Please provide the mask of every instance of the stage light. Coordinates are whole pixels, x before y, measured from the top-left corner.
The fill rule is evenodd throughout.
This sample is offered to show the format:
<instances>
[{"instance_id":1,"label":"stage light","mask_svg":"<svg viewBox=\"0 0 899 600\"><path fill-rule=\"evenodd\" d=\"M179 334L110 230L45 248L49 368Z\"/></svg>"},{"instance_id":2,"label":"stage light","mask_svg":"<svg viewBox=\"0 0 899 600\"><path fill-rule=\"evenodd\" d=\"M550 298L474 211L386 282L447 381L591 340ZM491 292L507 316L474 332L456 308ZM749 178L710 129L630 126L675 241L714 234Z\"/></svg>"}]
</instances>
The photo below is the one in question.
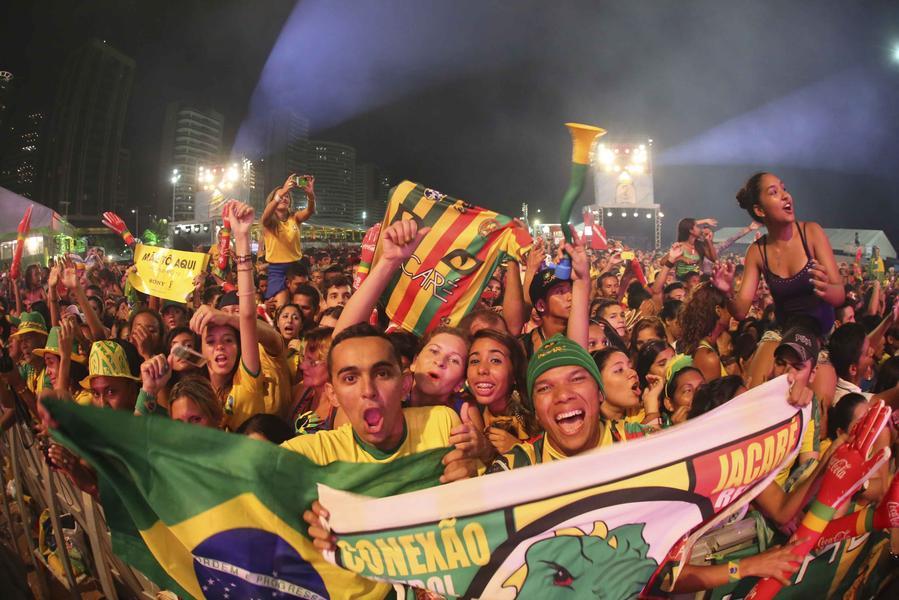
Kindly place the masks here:
<instances>
[{"instance_id":1,"label":"stage light","mask_svg":"<svg viewBox=\"0 0 899 600\"><path fill-rule=\"evenodd\" d=\"M893 46L892 55L892 57L893 61L899 63L899 43L898 43Z\"/></svg>"},{"instance_id":2,"label":"stage light","mask_svg":"<svg viewBox=\"0 0 899 600\"><path fill-rule=\"evenodd\" d=\"M610 209L608 212L607 210L606 216L611 217L613 213Z\"/></svg>"},{"instance_id":3,"label":"stage light","mask_svg":"<svg viewBox=\"0 0 899 600\"><path fill-rule=\"evenodd\" d=\"M636 210L633 214L634 217L638 217L639 215L639 214Z\"/></svg>"},{"instance_id":4,"label":"stage light","mask_svg":"<svg viewBox=\"0 0 899 600\"><path fill-rule=\"evenodd\" d=\"M664 216L665 216L663 212L659 212L658 215L660 218L664 218Z\"/></svg>"},{"instance_id":5,"label":"stage light","mask_svg":"<svg viewBox=\"0 0 899 600\"><path fill-rule=\"evenodd\" d=\"M652 218L652 214L648 212L647 214L646 212L646 217L647 219L651 219Z\"/></svg>"},{"instance_id":6,"label":"stage light","mask_svg":"<svg viewBox=\"0 0 899 600\"><path fill-rule=\"evenodd\" d=\"M621 214L622 217L625 218L627 217L627 213L624 211L622 211Z\"/></svg>"}]
</instances>

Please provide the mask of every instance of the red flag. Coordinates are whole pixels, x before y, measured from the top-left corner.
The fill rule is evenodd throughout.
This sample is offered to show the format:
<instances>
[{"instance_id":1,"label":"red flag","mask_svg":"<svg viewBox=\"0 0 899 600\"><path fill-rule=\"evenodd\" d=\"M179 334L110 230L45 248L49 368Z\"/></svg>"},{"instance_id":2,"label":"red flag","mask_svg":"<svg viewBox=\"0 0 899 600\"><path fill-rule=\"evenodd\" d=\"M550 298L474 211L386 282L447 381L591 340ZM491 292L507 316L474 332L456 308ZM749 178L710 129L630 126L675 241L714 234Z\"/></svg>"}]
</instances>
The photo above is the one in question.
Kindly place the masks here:
<instances>
[{"instance_id":1,"label":"red flag","mask_svg":"<svg viewBox=\"0 0 899 600\"><path fill-rule=\"evenodd\" d=\"M595 250L604 250L608 248L606 233L605 229L593 220L593 215L591 211L585 210L583 214L585 234L589 234L591 238L591 248Z\"/></svg>"}]
</instances>

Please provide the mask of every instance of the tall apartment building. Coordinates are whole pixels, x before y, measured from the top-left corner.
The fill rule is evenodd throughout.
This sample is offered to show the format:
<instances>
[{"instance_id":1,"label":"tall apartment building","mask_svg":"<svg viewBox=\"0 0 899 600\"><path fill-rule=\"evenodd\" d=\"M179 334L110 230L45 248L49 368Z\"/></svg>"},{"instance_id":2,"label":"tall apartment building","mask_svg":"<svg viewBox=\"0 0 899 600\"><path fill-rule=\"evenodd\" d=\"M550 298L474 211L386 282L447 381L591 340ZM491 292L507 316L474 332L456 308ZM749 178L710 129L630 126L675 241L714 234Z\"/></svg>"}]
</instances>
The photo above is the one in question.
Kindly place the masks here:
<instances>
[{"instance_id":1,"label":"tall apartment building","mask_svg":"<svg viewBox=\"0 0 899 600\"><path fill-rule=\"evenodd\" d=\"M328 141L310 140L309 145L309 171L315 178L316 204L316 214L312 221L319 224L332 225L344 225L361 223L361 209L356 206L355 181L355 149L348 145Z\"/></svg>"},{"instance_id":2,"label":"tall apartment building","mask_svg":"<svg viewBox=\"0 0 899 600\"><path fill-rule=\"evenodd\" d=\"M303 174L309 171L309 120L295 111L287 110L277 110L271 112L264 120L262 136L263 147L260 156L254 163L257 167L257 186L260 203L263 203L269 192L283 184L290 173ZM257 205L257 209L263 208Z\"/></svg>"},{"instance_id":3,"label":"tall apartment building","mask_svg":"<svg viewBox=\"0 0 899 600\"><path fill-rule=\"evenodd\" d=\"M45 114L39 111L27 111L18 114L11 120L11 124L5 128L2 155L0 162L0 185L16 193L43 203L40 197L38 186L44 148L45 122Z\"/></svg>"},{"instance_id":4,"label":"tall apartment building","mask_svg":"<svg viewBox=\"0 0 899 600\"><path fill-rule=\"evenodd\" d=\"M43 202L65 216L74 224L97 224L97 215L115 205L118 188L118 173L121 145L126 113L134 76L135 61L101 40L93 39L70 53L63 68L53 108L46 146L46 162L41 183Z\"/></svg>"},{"instance_id":5,"label":"tall apartment building","mask_svg":"<svg viewBox=\"0 0 899 600\"><path fill-rule=\"evenodd\" d=\"M200 190L198 175L200 168L212 168L222 161L223 114L211 109L202 109L175 102L167 106L163 127L159 171L159 181L164 190L158 197L170 200L159 207L159 214L170 215L174 221L190 220L194 217L197 194Z\"/></svg>"},{"instance_id":6,"label":"tall apartment building","mask_svg":"<svg viewBox=\"0 0 899 600\"><path fill-rule=\"evenodd\" d=\"M355 189L356 207L360 215L359 224L366 227L384 219L390 186L389 178L380 167L371 163L356 164L355 175Z\"/></svg>"}]
</instances>

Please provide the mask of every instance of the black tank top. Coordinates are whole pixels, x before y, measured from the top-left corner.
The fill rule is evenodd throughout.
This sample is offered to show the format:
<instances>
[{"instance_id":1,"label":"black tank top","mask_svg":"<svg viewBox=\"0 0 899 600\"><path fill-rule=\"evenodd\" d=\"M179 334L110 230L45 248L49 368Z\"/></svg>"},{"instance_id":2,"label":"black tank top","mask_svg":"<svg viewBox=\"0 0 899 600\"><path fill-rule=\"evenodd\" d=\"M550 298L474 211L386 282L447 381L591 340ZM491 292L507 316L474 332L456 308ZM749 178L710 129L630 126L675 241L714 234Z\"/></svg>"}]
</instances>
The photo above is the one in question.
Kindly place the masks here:
<instances>
[{"instance_id":1,"label":"black tank top","mask_svg":"<svg viewBox=\"0 0 899 600\"><path fill-rule=\"evenodd\" d=\"M807 242L805 232L805 224L796 223L797 228L807 259L805 266L796 274L787 278L781 277L773 273L769 268L767 254L767 235L762 236L756 243L759 247L763 260L763 273L772 295L775 305L775 314L779 323L783 325L785 319L791 315L803 314L812 317L818 322L821 335L827 335L833 326L835 318L834 308L815 294L810 273L812 257Z\"/></svg>"}]
</instances>

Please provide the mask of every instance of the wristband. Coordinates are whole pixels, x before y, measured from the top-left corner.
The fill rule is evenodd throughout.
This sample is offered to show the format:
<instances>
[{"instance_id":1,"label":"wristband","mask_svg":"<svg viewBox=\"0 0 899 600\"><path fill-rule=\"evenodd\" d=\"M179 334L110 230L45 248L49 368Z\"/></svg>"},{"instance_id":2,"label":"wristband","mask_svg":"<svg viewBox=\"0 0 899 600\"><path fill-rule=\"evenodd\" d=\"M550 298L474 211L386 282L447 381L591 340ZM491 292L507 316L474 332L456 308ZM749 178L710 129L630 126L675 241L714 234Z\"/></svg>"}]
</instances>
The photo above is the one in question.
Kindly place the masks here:
<instances>
[{"instance_id":1,"label":"wristband","mask_svg":"<svg viewBox=\"0 0 899 600\"><path fill-rule=\"evenodd\" d=\"M239 265L247 263L252 263L253 256L249 254L245 255L235 255L234 257L235 263Z\"/></svg>"},{"instance_id":2,"label":"wristband","mask_svg":"<svg viewBox=\"0 0 899 600\"><path fill-rule=\"evenodd\" d=\"M740 559L735 559L737 560L728 561L727 565L728 571L728 578L729 582L736 582L740 580L741 576L739 562L740 564Z\"/></svg>"},{"instance_id":3,"label":"wristband","mask_svg":"<svg viewBox=\"0 0 899 600\"><path fill-rule=\"evenodd\" d=\"M135 408L135 412L141 415L144 415L155 412L157 407L156 400L156 396L150 394L141 388L139 392Z\"/></svg>"}]
</instances>

